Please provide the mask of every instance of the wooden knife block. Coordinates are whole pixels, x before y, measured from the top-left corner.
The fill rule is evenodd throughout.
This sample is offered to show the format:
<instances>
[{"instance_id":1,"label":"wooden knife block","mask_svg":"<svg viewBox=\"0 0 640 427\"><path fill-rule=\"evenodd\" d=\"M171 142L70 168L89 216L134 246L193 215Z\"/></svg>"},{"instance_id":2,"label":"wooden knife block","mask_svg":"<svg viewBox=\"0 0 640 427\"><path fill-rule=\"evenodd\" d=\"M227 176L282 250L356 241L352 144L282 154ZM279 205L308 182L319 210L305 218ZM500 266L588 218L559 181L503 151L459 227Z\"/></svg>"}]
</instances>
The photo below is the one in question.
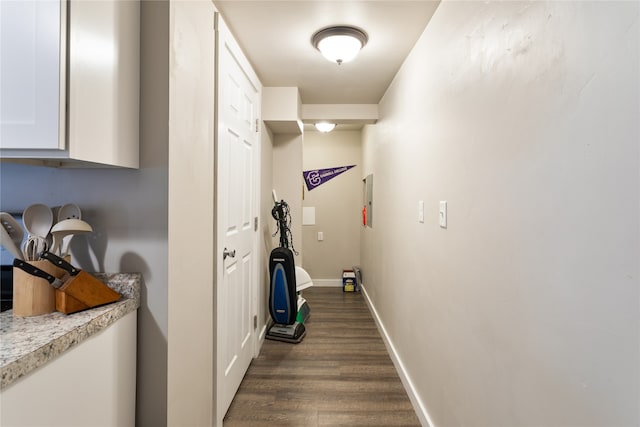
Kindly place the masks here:
<instances>
[{"instance_id":1,"label":"wooden knife block","mask_svg":"<svg viewBox=\"0 0 640 427\"><path fill-rule=\"evenodd\" d=\"M84 271L80 271L76 276L65 277L66 280L64 285L55 291L55 300L56 310L66 314L69 314L110 303L120 300L121 295L90 274Z\"/></svg>"}]
</instances>

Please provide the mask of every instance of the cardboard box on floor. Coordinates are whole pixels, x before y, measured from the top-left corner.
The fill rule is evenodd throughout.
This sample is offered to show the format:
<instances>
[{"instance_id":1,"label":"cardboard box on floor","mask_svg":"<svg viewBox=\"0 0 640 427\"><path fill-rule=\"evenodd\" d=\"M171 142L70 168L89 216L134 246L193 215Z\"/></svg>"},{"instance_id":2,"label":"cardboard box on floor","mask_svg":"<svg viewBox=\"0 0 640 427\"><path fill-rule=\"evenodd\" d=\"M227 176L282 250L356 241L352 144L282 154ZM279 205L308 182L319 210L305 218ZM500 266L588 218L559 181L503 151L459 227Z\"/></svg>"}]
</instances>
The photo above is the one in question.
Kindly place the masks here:
<instances>
[{"instance_id":1,"label":"cardboard box on floor","mask_svg":"<svg viewBox=\"0 0 640 427\"><path fill-rule=\"evenodd\" d=\"M343 270L342 279L342 284L343 292L356 292L356 276L354 270Z\"/></svg>"}]
</instances>

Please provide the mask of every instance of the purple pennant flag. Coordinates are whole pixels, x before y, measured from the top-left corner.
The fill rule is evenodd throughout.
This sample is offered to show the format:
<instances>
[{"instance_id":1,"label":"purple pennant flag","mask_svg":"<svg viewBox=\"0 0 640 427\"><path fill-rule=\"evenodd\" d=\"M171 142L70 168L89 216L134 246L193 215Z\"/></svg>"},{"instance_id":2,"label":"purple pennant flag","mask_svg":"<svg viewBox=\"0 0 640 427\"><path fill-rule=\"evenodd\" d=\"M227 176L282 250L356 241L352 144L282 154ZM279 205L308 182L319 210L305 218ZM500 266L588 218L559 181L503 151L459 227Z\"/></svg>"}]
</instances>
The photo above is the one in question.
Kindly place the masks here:
<instances>
[{"instance_id":1,"label":"purple pennant flag","mask_svg":"<svg viewBox=\"0 0 640 427\"><path fill-rule=\"evenodd\" d=\"M339 175L356 166L357 165L352 165L346 166L332 168L311 170L303 172L303 176L308 190L310 191L315 188L323 184L333 178Z\"/></svg>"}]
</instances>

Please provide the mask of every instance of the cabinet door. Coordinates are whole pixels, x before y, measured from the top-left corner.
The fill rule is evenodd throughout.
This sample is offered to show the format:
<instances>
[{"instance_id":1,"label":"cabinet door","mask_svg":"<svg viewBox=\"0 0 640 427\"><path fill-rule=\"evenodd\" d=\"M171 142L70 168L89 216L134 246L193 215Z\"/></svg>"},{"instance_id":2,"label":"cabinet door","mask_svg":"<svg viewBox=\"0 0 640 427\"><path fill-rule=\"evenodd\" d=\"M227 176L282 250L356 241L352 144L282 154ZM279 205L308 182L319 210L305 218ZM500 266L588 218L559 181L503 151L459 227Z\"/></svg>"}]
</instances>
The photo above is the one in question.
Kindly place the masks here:
<instances>
[{"instance_id":1,"label":"cabinet door","mask_svg":"<svg viewBox=\"0 0 640 427\"><path fill-rule=\"evenodd\" d=\"M28 1L0 0L0 149L64 149L64 139L65 61L61 61L66 35L66 2L46 0L42 1Z\"/></svg>"},{"instance_id":2,"label":"cabinet door","mask_svg":"<svg viewBox=\"0 0 640 427\"><path fill-rule=\"evenodd\" d=\"M139 167L139 147L140 5L139 1L103 1L89 0L85 1L71 1L69 5L69 36L68 145L70 157L81 161L135 168Z\"/></svg>"}]
</instances>

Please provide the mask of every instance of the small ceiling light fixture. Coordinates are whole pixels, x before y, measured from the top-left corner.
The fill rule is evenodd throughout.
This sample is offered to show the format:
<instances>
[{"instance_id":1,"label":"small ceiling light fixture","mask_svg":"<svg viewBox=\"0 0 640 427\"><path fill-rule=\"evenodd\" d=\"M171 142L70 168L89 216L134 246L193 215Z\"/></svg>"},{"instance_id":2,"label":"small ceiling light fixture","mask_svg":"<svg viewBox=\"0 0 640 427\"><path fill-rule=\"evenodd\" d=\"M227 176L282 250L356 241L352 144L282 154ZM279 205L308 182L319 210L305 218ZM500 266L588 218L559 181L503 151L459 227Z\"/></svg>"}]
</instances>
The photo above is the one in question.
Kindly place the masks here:
<instances>
[{"instance_id":1,"label":"small ceiling light fixture","mask_svg":"<svg viewBox=\"0 0 640 427\"><path fill-rule=\"evenodd\" d=\"M330 132L335 128L336 124L332 123L324 122L320 122L315 124L316 129L321 132L325 133Z\"/></svg>"},{"instance_id":2,"label":"small ceiling light fixture","mask_svg":"<svg viewBox=\"0 0 640 427\"><path fill-rule=\"evenodd\" d=\"M364 31L352 26L332 26L317 31L312 37L312 43L314 47L320 51L325 58L340 65L353 59L357 55L361 48L365 46L368 40L368 36Z\"/></svg>"}]
</instances>

